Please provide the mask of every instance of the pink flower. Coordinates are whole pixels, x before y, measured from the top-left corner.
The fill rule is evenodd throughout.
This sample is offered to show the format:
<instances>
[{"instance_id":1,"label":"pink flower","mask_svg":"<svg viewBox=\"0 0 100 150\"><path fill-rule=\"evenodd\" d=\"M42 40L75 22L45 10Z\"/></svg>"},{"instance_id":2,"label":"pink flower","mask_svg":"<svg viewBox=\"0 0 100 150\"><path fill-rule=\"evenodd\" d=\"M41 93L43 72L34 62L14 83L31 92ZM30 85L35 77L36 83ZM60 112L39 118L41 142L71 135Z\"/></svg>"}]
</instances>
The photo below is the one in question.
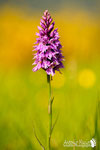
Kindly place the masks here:
<instances>
[{"instance_id":1,"label":"pink flower","mask_svg":"<svg viewBox=\"0 0 100 150\"><path fill-rule=\"evenodd\" d=\"M36 65L33 69L34 72L40 69L41 68L45 70L48 75L52 75L52 76L54 75L56 70L59 71L60 68L64 68L63 63L62 63L64 56L63 58L61 49L62 47L59 40L59 36L57 30L58 29L53 30L54 28L54 23L55 25L54 21L52 24L52 19L48 11L47 9L44 13L44 17L43 15L42 18L40 22L41 27L38 26L39 31L40 32L35 34L38 36L38 37L34 47L34 50L32 50L37 52L34 54L34 58L35 60L33 64L34 65Z\"/></svg>"}]
</instances>

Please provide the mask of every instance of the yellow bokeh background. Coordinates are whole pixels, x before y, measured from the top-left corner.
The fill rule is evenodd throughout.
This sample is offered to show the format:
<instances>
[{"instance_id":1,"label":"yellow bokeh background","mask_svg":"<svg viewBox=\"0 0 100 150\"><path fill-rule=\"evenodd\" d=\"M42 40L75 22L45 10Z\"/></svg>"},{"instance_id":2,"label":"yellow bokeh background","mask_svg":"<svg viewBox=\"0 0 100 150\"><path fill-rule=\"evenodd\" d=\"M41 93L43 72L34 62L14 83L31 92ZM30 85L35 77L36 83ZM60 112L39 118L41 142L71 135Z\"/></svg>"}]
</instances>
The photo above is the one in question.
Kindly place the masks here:
<instances>
[{"instance_id":1,"label":"yellow bokeh background","mask_svg":"<svg viewBox=\"0 0 100 150\"><path fill-rule=\"evenodd\" d=\"M93 71L88 69L85 69L81 71L78 76L78 81L80 85L81 86L85 88L88 88L93 87L96 81L96 77L94 72Z\"/></svg>"}]
</instances>

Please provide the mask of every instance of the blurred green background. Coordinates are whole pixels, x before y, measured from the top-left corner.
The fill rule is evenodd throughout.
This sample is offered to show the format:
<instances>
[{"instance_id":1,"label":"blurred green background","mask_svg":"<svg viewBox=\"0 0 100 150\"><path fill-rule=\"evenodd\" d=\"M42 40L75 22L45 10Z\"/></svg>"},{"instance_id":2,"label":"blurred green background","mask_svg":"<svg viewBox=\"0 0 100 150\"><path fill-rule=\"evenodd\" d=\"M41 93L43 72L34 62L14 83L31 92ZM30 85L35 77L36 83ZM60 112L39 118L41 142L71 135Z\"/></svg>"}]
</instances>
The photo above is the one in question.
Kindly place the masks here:
<instances>
[{"instance_id":1,"label":"blurred green background","mask_svg":"<svg viewBox=\"0 0 100 150\"><path fill-rule=\"evenodd\" d=\"M53 79L52 84L54 98L53 109L53 122L54 122L59 111L59 118L54 130L51 143L52 147L52 150L62 150L66 149L77 150L86 149L90 150L92 148L80 148L76 147L68 148L63 147L64 140L73 141L78 140L89 141L93 137L100 142L100 117L99 119L100 111L99 97L100 83L100 0L70 0L31 0L0 0L0 86L0 150L41 150L41 148L34 136L33 127L34 127L39 138L45 146L46 144L48 121L48 87L46 78L46 74L43 70L33 73L32 70L32 48L33 44L36 40L35 32L38 32L37 26L45 9L48 9L55 22L55 27L58 27L58 31L60 36L60 40L63 46L63 54L65 57L64 63L65 67L62 71L62 74L56 73Z\"/></svg>"}]
</instances>

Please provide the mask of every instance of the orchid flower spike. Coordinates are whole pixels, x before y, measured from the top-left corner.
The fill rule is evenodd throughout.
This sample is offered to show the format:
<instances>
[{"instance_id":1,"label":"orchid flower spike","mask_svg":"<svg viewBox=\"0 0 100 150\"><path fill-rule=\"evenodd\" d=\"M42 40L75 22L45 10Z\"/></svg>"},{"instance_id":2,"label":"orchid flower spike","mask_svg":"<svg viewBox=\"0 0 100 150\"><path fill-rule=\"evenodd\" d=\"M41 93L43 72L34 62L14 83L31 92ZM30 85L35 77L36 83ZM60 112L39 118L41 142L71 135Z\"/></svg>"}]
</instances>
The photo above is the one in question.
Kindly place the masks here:
<instances>
[{"instance_id":1,"label":"orchid flower spike","mask_svg":"<svg viewBox=\"0 0 100 150\"><path fill-rule=\"evenodd\" d=\"M58 69L63 68L64 68L64 66L62 62L64 57L62 55L62 50L61 52L62 45L60 44L59 37L57 30L58 29L54 29L55 22L52 22L52 19L48 11L49 10L45 10L44 15L43 15L41 20L40 21L40 26L38 26L39 31L40 32L35 34L39 37L35 40L38 40L34 43L37 44L34 46L34 50L32 50L37 52L34 54L34 58L32 58L36 60L34 61L33 65L37 65L32 69L34 72L40 69L41 68L46 71L47 75L52 75L52 77L55 73L55 71L61 71Z\"/></svg>"}]
</instances>

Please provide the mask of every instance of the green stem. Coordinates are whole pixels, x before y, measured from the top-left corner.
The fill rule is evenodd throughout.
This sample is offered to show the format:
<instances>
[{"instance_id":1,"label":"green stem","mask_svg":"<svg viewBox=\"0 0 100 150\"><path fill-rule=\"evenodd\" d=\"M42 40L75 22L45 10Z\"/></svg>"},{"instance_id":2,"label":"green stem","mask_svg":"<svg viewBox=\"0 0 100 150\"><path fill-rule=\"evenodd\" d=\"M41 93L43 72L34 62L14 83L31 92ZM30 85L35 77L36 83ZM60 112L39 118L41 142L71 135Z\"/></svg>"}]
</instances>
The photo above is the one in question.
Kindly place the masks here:
<instances>
[{"instance_id":1,"label":"green stem","mask_svg":"<svg viewBox=\"0 0 100 150\"><path fill-rule=\"evenodd\" d=\"M51 86L50 75L47 75L47 79L49 86L49 95L48 108L49 122L49 127L47 139L47 150L51 150L50 142L51 138L52 122L52 104L51 91Z\"/></svg>"}]
</instances>

